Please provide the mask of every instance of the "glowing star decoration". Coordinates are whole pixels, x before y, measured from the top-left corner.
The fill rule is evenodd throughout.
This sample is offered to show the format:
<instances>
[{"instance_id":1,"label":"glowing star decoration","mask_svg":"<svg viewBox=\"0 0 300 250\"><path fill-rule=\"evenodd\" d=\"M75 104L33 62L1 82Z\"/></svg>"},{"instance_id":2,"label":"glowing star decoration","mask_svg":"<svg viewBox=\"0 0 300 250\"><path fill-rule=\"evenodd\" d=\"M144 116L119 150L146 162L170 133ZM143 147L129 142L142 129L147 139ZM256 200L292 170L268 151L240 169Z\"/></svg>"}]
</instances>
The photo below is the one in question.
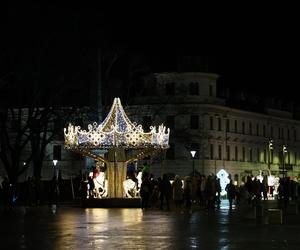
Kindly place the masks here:
<instances>
[{"instance_id":1,"label":"glowing star decoration","mask_svg":"<svg viewBox=\"0 0 300 250\"><path fill-rule=\"evenodd\" d=\"M227 192L225 190L226 186L230 181L228 177L230 175L223 169L222 169L217 173L217 177L220 179L221 191L221 195L223 196L227 194Z\"/></svg>"},{"instance_id":2,"label":"glowing star decoration","mask_svg":"<svg viewBox=\"0 0 300 250\"><path fill-rule=\"evenodd\" d=\"M144 148L155 148L164 149L168 148L170 130L163 125L160 125L157 129L154 125L150 127L150 132L144 132L142 126L130 121L125 112L122 106L119 98L115 98L109 113L103 122L99 126L96 122L88 125L88 130L82 130L80 126L76 126L69 124L68 128L64 128L65 142L65 146L67 149L86 148L94 149L103 148L110 148L117 147L143 149Z\"/></svg>"}]
</instances>

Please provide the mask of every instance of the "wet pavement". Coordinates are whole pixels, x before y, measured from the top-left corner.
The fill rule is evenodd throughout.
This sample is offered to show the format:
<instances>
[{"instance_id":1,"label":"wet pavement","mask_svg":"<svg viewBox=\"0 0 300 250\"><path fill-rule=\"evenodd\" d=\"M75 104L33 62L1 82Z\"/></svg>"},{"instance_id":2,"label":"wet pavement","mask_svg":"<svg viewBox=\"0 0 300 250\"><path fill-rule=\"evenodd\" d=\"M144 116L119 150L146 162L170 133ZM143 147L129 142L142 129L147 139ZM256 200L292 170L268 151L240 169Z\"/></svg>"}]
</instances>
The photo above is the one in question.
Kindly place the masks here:
<instances>
[{"instance_id":1,"label":"wet pavement","mask_svg":"<svg viewBox=\"0 0 300 250\"><path fill-rule=\"evenodd\" d=\"M85 209L78 207L71 207L61 206L54 210L46 206L25 208L20 206L11 212L0 213L0 249L54 249L58 250L63 249L170 249L249 249L254 250L265 249L300 249L300 215L284 215L283 224L267 224L264 218L258 219L248 218L245 213L238 210L229 211L227 203L223 202L219 210L209 213L197 207L191 212L150 210L144 211L137 208L124 209L116 208L105 209L99 208L91 208Z\"/></svg>"}]
</instances>

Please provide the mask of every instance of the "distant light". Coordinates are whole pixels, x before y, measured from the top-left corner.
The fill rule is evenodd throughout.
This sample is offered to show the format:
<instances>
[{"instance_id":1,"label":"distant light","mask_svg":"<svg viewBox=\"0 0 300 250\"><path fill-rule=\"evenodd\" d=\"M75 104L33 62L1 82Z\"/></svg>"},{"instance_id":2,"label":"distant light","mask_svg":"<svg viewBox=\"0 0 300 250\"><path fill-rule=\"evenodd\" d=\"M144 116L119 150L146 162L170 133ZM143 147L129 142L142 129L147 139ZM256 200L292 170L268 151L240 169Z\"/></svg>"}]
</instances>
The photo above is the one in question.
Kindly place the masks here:
<instances>
[{"instance_id":1,"label":"distant light","mask_svg":"<svg viewBox=\"0 0 300 250\"><path fill-rule=\"evenodd\" d=\"M54 167L55 165L56 167L58 160L53 160Z\"/></svg>"},{"instance_id":2,"label":"distant light","mask_svg":"<svg viewBox=\"0 0 300 250\"><path fill-rule=\"evenodd\" d=\"M189 152L191 153L191 154L193 158L194 158L194 157L196 153L197 152L193 150Z\"/></svg>"}]
</instances>

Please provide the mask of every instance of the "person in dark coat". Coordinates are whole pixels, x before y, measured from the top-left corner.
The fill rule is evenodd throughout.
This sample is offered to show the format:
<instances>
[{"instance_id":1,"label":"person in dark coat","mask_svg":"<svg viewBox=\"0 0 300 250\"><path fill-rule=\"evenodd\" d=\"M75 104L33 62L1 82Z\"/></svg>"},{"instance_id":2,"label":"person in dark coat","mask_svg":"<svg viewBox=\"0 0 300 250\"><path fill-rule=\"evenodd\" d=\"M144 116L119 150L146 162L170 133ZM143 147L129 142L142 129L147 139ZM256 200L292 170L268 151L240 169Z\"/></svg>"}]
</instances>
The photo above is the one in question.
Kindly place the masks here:
<instances>
[{"instance_id":1,"label":"person in dark coat","mask_svg":"<svg viewBox=\"0 0 300 250\"><path fill-rule=\"evenodd\" d=\"M232 182L232 180L229 181L231 182L227 184L225 189L227 193L227 197L229 201L229 207L231 211L232 209L233 200L235 199L236 191L235 187Z\"/></svg>"},{"instance_id":2,"label":"person in dark coat","mask_svg":"<svg viewBox=\"0 0 300 250\"><path fill-rule=\"evenodd\" d=\"M159 183L160 201L160 208L162 211L163 207L164 201L166 201L166 205L168 210L170 210L169 200L171 196L172 192L172 188L167 175L165 174L164 174L162 179L160 183Z\"/></svg>"}]
</instances>

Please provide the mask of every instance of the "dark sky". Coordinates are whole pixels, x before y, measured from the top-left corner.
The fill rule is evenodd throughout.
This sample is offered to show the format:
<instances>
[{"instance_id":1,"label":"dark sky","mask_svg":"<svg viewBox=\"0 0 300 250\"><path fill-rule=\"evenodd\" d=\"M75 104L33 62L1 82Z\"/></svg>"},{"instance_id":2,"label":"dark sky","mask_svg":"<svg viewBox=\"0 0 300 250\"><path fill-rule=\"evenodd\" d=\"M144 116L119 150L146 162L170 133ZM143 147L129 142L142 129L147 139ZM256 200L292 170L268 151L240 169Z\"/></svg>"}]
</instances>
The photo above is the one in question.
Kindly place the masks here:
<instances>
[{"instance_id":1,"label":"dark sky","mask_svg":"<svg viewBox=\"0 0 300 250\"><path fill-rule=\"evenodd\" d=\"M5 77L9 74L17 74L19 67L27 70L27 81L30 81L30 70L37 71L36 66L40 64L43 69L42 75L39 79L44 84L64 78L63 83L82 84L86 78L90 81L95 69L93 63L93 51L99 46L106 52L118 50L122 59L113 71L118 76L124 74L128 58L134 56L141 58L142 64L148 65L152 71L169 71L176 70L176 57L181 56L201 56L201 63L189 68L193 70L209 71L220 75L220 85L249 90L264 95L272 93L287 98L297 98L298 94L296 90L298 83L299 59L298 38L295 30L297 21L293 14L287 15L284 19L279 17L277 12L266 12L262 10L253 10L248 13L244 10L233 14L226 15L221 11L190 8L172 9L163 10L156 6L151 8L137 6L133 9L128 10L121 8L107 9L102 6L93 8L75 8L51 6L41 7L36 4L25 11L21 8L8 8L7 17L1 50L1 75ZM30 64L36 65L31 68Z\"/></svg>"}]
</instances>

